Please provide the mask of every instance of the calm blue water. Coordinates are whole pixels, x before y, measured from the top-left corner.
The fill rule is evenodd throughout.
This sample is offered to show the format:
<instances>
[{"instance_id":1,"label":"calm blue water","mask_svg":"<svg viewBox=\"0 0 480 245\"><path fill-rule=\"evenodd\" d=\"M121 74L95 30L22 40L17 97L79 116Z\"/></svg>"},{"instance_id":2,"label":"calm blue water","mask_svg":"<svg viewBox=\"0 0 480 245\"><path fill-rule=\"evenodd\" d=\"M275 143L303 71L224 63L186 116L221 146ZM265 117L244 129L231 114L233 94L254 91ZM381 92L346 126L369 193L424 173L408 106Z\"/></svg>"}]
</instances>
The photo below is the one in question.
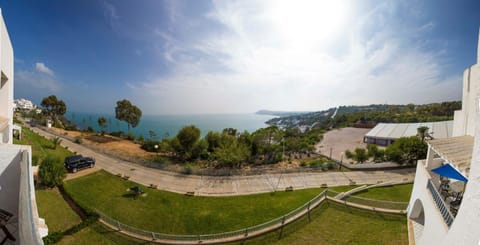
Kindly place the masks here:
<instances>
[{"instance_id":1,"label":"calm blue water","mask_svg":"<svg viewBox=\"0 0 480 245\"><path fill-rule=\"evenodd\" d=\"M161 115L155 116L147 115L143 115L138 126L130 131L137 136L142 135L148 139L150 130L154 131L157 135L156 139L161 139L165 137L174 137L182 127L189 125L194 125L200 129L202 137L206 135L209 131L220 131L226 128L235 128L240 132L247 131L252 132L260 128L267 127L265 121L274 117L268 115L246 114L200 114L196 115ZM117 120L114 115L93 114L72 112L67 112L65 117L83 129L91 126L96 130L100 130L97 119L103 115L107 120L107 131L117 131L121 130L127 133L127 123Z\"/></svg>"}]
</instances>

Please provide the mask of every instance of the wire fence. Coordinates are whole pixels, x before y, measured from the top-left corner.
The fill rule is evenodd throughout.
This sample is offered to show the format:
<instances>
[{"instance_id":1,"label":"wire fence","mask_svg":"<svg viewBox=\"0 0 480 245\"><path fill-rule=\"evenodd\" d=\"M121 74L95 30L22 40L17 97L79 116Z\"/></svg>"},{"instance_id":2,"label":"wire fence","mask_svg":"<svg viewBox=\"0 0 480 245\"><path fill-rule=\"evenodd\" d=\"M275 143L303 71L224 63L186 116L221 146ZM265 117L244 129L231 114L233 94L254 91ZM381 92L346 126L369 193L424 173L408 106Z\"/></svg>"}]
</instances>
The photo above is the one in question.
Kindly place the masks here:
<instances>
[{"instance_id":1,"label":"wire fence","mask_svg":"<svg viewBox=\"0 0 480 245\"><path fill-rule=\"evenodd\" d=\"M167 234L150 231L147 231L126 225L108 216L96 209L95 212L98 213L102 221L114 228L127 234L146 240L159 240L175 242L176 241L190 241L206 243L214 241L236 241L248 239L250 237L257 236L280 228L306 215L309 215L310 210L319 205L325 199L326 191L325 189L324 191L305 204L290 212L282 216L261 224L254 226L234 231L214 234L188 235L181 235Z\"/></svg>"},{"instance_id":2,"label":"wire fence","mask_svg":"<svg viewBox=\"0 0 480 245\"><path fill-rule=\"evenodd\" d=\"M234 231L214 234L184 235L167 234L144 230L126 225L116 220L97 210L95 210L99 215L101 220L110 227L128 235L144 240L171 243L182 243L195 244L202 243L207 244L212 243L225 242L242 241L252 237L261 235L279 229L283 232L283 227L307 215L310 221L310 212L324 201L330 199L340 193L327 189L303 205L292 211L284 215L264 223L254 226ZM343 202L345 205L359 207L351 204L359 204L365 206L369 209L381 208L395 211L400 214L404 213L408 203L402 202L394 202L354 197L349 200L345 200L333 199L339 202Z\"/></svg>"}]
</instances>

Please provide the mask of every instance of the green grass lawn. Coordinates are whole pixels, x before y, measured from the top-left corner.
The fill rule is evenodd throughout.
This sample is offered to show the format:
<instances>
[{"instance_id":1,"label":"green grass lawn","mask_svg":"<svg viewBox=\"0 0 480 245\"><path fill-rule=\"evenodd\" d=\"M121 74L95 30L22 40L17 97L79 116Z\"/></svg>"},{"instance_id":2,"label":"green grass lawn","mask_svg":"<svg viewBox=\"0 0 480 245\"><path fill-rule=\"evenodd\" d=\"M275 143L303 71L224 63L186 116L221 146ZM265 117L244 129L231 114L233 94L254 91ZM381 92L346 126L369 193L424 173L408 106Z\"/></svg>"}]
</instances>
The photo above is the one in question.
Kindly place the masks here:
<instances>
[{"instance_id":1,"label":"green grass lawn","mask_svg":"<svg viewBox=\"0 0 480 245\"><path fill-rule=\"evenodd\" d=\"M89 245L93 244L98 245L119 245L154 244L149 242L137 240L123 235L116 231L111 230L99 223L94 224L74 234L65 236L58 244L61 245Z\"/></svg>"},{"instance_id":2,"label":"green grass lawn","mask_svg":"<svg viewBox=\"0 0 480 245\"><path fill-rule=\"evenodd\" d=\"M49 229L49 233L59 231L63 231L81 222L80 218L70 207L62 197L57 188L53 189L44 189L36 190L36 198L39 216L45 219Z\"/></svg>"},{"instance_id":3,"label":"green grass lawn","mask_svg":"<svg viewBox=\"0 0 480 245\"><path fill-rule=\"evenodd\" d=\"M54 150L52 142L30 130L29 128L22 126L22 136L21 140L14 139L14 143L17 144L27 145L31 145L32 149L32 165L37 165L45 158L49 155L59 159L62 163L65 157L73 155L73 153L63 147L59 146Z\"/></svg>"},{"instance_id":4,"label":"green grass lawn","mask_svg":"<svg viewBox=\"0 0 480 245\"><path fill-rule=\"evenodd\" d=\"M323 204L312 211L310 223L306 216L298 220L292 224L284 228L282 239L279 240L280 231L276 231L245 242L242 244L346 244L391 244L393 245L408 244L406 217L394 215L389 215L361 210L347 207L330 202Z\"/></svg>"},{"instance_id":5,"label":"green grass lawn","mask_svg":"<svg viewBox=\"0 0 480 245\"><path fill-rule=\"evenodd\" d=\"M373 199L384 200L399 202L408 202L410 198L411 192L414 184L402 184L404 185L399 185L383 187L379 187L368 189L364 191L357 193L352 196L354 196Z\"/></svg>"},{"instance_id":6,"label":"green grass lawn","mask_svg":"<svg viewBox=\"0 0 480 245\"><path fill-rule=\"evenodd\" d=\"M284 228L282 239L279 240L280 231L276 231L247 241L243 243L247 245L252 244L386 244L399 245L408 244L406 218L402 216L388 215L360 210L346 207L332 203L325 203L311 212L311 222L305 217ZM73 235L64 237L58 244L63 245L77 244L82 245L95 244L114 245L153 244L151 243L137 240L124 236L97 223L80 231Z\"/></svg>"},{"instance_id":7,"label":"green grass lawn","mask_svg":"<svg viewBox=\"0 0 480 245\"><path fill-rule=\"evenodd\" d=\"M128 225L146 230L174 234L204 234L231 231L244 228L262 223L278 217L302 205L320 193L323 189L319 188L289 192L280 192L245 196L225 197L191 197L179 194L142 187L146 194L136 200L128 196L128 188L139 184L119 178L104 171L100 171L83 177L67 181L64 185L65 189L79 205L98 209L108 215Z\"/></svg>"}]
</instances>

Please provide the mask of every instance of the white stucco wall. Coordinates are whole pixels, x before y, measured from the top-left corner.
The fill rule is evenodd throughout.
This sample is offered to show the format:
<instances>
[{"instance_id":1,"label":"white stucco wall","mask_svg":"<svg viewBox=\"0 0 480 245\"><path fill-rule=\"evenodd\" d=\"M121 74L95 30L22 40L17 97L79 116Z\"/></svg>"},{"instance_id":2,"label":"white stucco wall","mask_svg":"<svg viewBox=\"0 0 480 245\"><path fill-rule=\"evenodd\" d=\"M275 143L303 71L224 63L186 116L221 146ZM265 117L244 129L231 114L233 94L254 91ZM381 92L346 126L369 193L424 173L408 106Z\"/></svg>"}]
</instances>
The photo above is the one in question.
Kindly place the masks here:
<instances>
[{"instance_id":1,"label":"white stucco wall","mask_svg":"<svg viewBox=\"0 0 480 245\"><path fill-rule=\"evenodd\" d=\"M426 169L420 161L417 165L417 171L411 199L409 207L409 214L410 216L412 206L417 198L421 199L424 206L425 214L425 226L422 237L416 243L420 245L425 244L456 244L475 245L480 244L480 136L480 101L479 97L480 93L480 36L479 39L479 46L477 52L477 64L472 66L465 70L463 80L462 110L455 112L454 119L453 136L471 135L474 136L474 145L469 175L462 202L457 215L449 230L440 215L434 201L431 196L426 186L429 177Z\"/></svg>"},{"instance_id":2,"label":"white stucco wall","mask_svg":"<svg viewBox=\"0 0 480 245\"><path fill-rule=\"evenodd\" d=\"M423 162L418 161L414 185L412 192L411 198L409 204L407 217L411 216L413 206L416 200L419 198L423 206L425 221L423 232L421 238L415 243L418 245L442 244L444 240L448 233L448 227L445 223L441 214L434 201L432 196L427 188L427 182L430 176L427 172Z\"/></svg>"},{"instance_id":3,"label":"white stucco wall","mask_svg":"<svg viewBox=\"0 0 480 245\"><path fill-rule=\"evenodd\" d=\"M451 226L450 231L443 244L463 244L468 245L470 244L475 245L480 244L480 120L475 123L476 127L476 136L474 142L474 146L469 177L469 181L466 187L463 198L461 207L453 225Z\"/></svg>"},{"instance_id":4,"label":"white stucco wall","mask_svg":"<svg viewBox=\"0 0 480 245\"><path fill-rule=\"evenodd\" d=\"M474 102L477 100L478 93L477 92L480 85L480 64L477 64L470 67L464 71L463 78L462 110L460 112L456 112L454 116L454 123L453 136L457 136L468 135L474 136L475 132L475 123L477 116L477 109L478 105Z\"/></svg>"},{"instance_id":5,"label":"white stucco wall","mask_svg":"<svg viewBox=\"0 0 480 245\"><path fill-rule=\"evenodd\" d=\"M13 114L13 103L14 81L14 65L13 50L5 23L1 14L1 8L0 11L0 77L6 78L8 80L5 82L0 82L0 117L7 118L9 121L7 129L1 129L0 134L2 134L2 143L12 143L12 136Z\"/></svg>"}]
</instances>

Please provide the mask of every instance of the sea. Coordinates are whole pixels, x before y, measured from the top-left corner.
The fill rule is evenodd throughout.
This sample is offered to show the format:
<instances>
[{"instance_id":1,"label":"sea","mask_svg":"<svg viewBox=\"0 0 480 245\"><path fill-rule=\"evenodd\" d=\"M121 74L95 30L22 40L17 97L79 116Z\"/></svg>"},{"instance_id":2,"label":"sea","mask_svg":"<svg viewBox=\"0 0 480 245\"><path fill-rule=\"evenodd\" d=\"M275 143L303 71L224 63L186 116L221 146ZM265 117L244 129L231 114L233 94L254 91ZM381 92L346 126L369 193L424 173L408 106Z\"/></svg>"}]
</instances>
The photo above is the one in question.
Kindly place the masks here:
<instances>
[{"instance_id":1,"label":"sea","mask_svg":"<svg viewBox=\"0 0 480 245\"><path fill-rule=\"evenodd\" d=\"M205 136L210 131L216 131L220 132L225 128L235 128L239 132L247 131L251 133L261 128L269 126L264 122L276 116L266 115L252 114L203 114L181 115L143 115L139 123L135 128L131 128L131 132L137 136L142 135L145 139L149 138L149 132L153 131L156 135L155 139L159 139L174 137L183 126L194 125L201 130L201 137ZM114 115L102 114L97 114L74 112L66 112L65 117L82 129L86 129L90 126L97 131L101 131L97 121L99 117L105 117L107 121L106 131L110 132L115 131L120 131L127 132L127 123L116 119Z\"/></svg>"}]
</instances>

